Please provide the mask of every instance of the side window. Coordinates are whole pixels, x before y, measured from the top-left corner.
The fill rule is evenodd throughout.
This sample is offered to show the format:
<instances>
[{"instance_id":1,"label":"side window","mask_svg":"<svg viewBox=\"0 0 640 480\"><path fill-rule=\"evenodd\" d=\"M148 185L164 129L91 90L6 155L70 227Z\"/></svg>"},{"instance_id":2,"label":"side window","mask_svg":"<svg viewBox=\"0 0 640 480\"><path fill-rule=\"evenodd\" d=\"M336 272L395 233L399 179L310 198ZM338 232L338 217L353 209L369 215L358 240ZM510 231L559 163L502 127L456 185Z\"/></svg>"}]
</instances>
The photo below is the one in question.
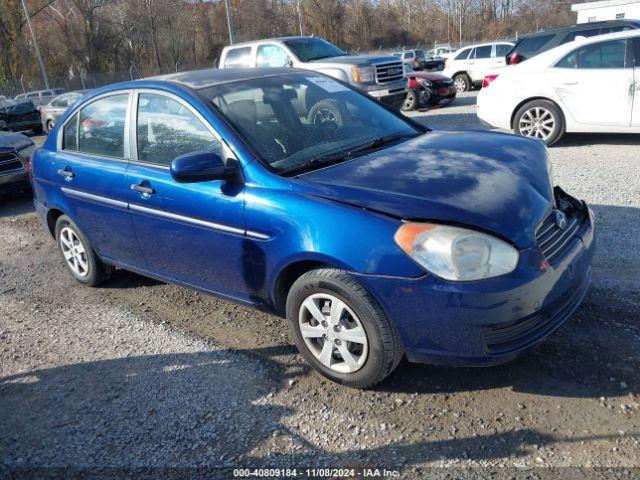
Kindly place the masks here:
<instances>
[{"instance_id":1,"label":"side window","mask_svg":"<svg viewBox=\"0 0 640 480\"><path fill-rule=\"evenodd\" d=\"M462 60L467 59L471 50L472 49L468 48L463 50L455 57L455 60Z\"/></svg>"},{"instance_id":2,"label":"side window","mask_svg":"<svg viewBox=\"0 0 640 480\"><path fill-rule=\"evenodd\" d=\"M69 97L66 95L62 96L60 96L53 100L52 105L52 106L59 107L67 107L69 104Z\"/></svg>"},{"instance_id":3,"label":"side window","mask_svg":"<svg viewBox=\"0 0 640 480\"><path fill-rule=\"evenodd\" d=\"M225 68L242 67L250 67L251 57L251 47L241 47L239 48L229 49L225 58Z\"/></svg>"},{"instance_id":4,"label":"side window","mask_svg":"<svg viewBox=\"0 0 640 480\"><path fill-rule=\"evenodd\" d=\"M120 158L124 158L124 129L129 93L112 95L93 102L82 109L80 113L80 125L78 150L84 153Z\"/></svg>"},{"instance_id":5,"label":"side window","mask_svg":"<svg viewBox=\"0 0 640 480\"><path fill-rule=\"evenodd\" d=\"M561 43L565 43L573 41L578 37L582 37L586 38L599 35L600 33L600 29L589 29L587 30L575 31L568 34L565 38Z\"/></svg>"},{"instance_id":6,"label":"side window","mask_svg":"<svg viewBox=\"0 0 640 480\"><path fill-rule=\"evenodd\" d=\"M289 64L289 58L286 52L281 48L275 45L260 45L258 48L256 61L257 67L262 68L284 67Z\"/></svg>"},{"instance_id":7,"label":"side window","mask_svg":"<svg viewBox=\"0 0 640 480\"><path fill-rule=\"evenodd\" d=\"M141 93L139 97L137 121L137 137L138 157L139 161L156 164L168 165L176 158L181 155L197 151L208 151L216 153L223 158L222 144L210 131L192 112L179 102L164 95L148 93Z\"/></svg>"},{"instance_id":8,"label":"side window","mask_svg":"<svg viewBox=\"0 0 640 480\"><path fill-rule=\"evenodd\" d=\"M492 46L490 45L486 45L488 46L484 46L476 47L475 52L475 58L478 59L484 59L491 58Z\"/></svg>"},{"instance_id":9,"label":"side window","mask_svg":"<svg viewBox=\"0 0 640 480\"><path fill-rule=\"evenodd\" d=\"M76 113L64 126L62 146L62 150L70 150L74 151L78 150L78 139L77 135L78 131L78 113Z\"/></svg>"},{"instance_id":10,"label":"side window","mask_svg":"<svg viewBox=\"0 0 640 480\"><path fill-rule=\"evenodd\" d=\"M496 47L496 57L503 57L507 55L513 47L511 45L503 44L497 44Z\"/></svg>"},{"instance_id":11,"label":"side window","mask_svg":"<svg viewBox=\"0 0 640 480\"><path fill-rule=\"evenodd\" d=\"M563 59L556 63L555 68L576 68L577 66L578 51L574 50L564 57Z\"/></svg>"},{"instance_id":12,"label":"side window","mask_svg":"<svg viewBox=\"0 0 640 480\"><path fill-rule=\"evenodd\" d=\"M634 62L635 67L640 67L640 38L638 37L632 39L633 50L635 59L635 64Z\"/></svg>"},{"instance_id":13,"label":"side window","mask_svg":"<svg viewBox=\"0 0 640 480\"><path fill-rule=\"evenodd\" d=\"M582 47L578 51L578 68L585 69L614 69L625 68L626 42L624 39L613 41L603 42Z\"/></svg>"},{"instance_id":14,"label":"side window","mask_svg":"<svg viewBox=\"0 0 640 480\"><path fill-rule=\"evenodd\" d=\"M405 54L405 58L408 59L413 59L414 57L414 53L412 52L408 52Z\"/></svg>"}]
</instances>

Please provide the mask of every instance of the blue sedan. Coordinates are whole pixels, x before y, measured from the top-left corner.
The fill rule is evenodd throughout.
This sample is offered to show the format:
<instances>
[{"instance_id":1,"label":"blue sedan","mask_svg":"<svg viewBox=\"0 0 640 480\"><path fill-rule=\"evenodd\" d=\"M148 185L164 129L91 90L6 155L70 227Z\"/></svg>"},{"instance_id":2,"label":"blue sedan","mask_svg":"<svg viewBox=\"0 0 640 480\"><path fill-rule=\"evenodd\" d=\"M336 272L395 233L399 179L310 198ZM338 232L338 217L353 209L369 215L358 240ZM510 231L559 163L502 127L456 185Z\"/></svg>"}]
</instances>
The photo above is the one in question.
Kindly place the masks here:
<instances>
[{"instance_id":1,"label":"blue sedan","mask_svg":"<svg viewBox=\"0 0 640 480\"><path fill-rule=\"evenodd\" d=\"M97 90L66 112L32 161L35 204L46 230L56 239L66 267L76 280L91 287L107 280L116 267L206 292L287 318L294 341L305 359L323 375L344 385L360 388L372 386L390 374L405 355L410 361L452 365L491 365L507 361L541 341L571 316L587 292L594 241L594 218L586 205L552 184L550 165L543 142L500 133L432 131L387 108L345 84L315 73L290 69L240 70L227 69L189 72L114 85Z\"/></svg>"}]
</instances>

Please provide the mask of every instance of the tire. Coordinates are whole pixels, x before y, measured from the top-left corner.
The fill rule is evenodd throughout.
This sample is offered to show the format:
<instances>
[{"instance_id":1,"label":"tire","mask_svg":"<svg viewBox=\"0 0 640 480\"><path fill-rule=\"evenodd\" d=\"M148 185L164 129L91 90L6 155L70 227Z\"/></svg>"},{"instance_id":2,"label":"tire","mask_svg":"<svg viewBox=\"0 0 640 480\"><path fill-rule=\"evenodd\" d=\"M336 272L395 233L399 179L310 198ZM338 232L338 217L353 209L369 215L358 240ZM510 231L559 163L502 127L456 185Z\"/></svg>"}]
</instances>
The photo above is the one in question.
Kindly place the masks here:
<instances>
[{"instance_id":1,"label":"tire","mask_svg":"<svg viewBox=\"0 0 640 480\"><path fill-rule=\"evenodd\" d=\"M55 126L55 121L50 119L46 121L46 129L45 133L50 134L53 129Z\"/></svg>"},{"instance_id":2,"label":"tire","mask_svg":"<svg viewBox=\"0 0 640 480\"><path fill-rule=\"evenodd\" d=\"M288 293L286 305L287 318L296 345L303 356L320 374L337 383L353 388L368 388L382 381L396 368L404 353L398 333L373 297L347 273L340 269L314 269L296 280ZM318 316L325 321L320 323L307 306L310 302L316 305ZM341 316L328 314L335 306L344 305ZM347 362L342 353L346 349L351 361ZM357 339L356 341L340 340L347 337ZM302 328L307 332L303 338ZM333 320L339 317L339 323Z\"/></svg>"},{"instance_id":3,"label":"tire","mask_svg":"<svg viewBox=\"0 0 640 480\"><path fill-rule=\"evenodd\" d=\"M543 140L546 145L550 146L557 142L565 133L565 122L563 114L556 104L548 100L544 100L540 99L531 101L523 105L515 114L513 124L513 130L518 135L533 138L537 138Z\"/></svg>"},{"instance_id":4,"label":"tire","mask_svg":"<svg viewBox=\"0 0 640 480\"><path fill-rule=\"evenodd\" d=\"M464 73L459 73L461 74L456 74L453 78L454 86L455 84L457 93L467 92L471 90L472 86L471 80L468 75Z\"/></svg>"},{"instance_id":5,"label":"tire","mask_svg":"<svg viewBox=\"0 0 640 480\"><path fill-rule=\"evenodd\" d=\"M338 100L329 98L318 100L311 108L308 115L308 122L315 126L326 123L332 123L336 128L341 127L345 124L346 112L342 104Z\"/></svg>"},{"instance_id":6,"label":"tire","mask_svg":"<svg viewBox=\"0 0 640 480\"><path fill-rule=\"evenodd\" d=\"M61 256L67 269L78 282L90 286L95 286L106 281L110 278L112 271L112 267L103 263L98 257L92 248L88 240L74 222L67 215L63 215L58 218L55 228L55 236ZM74 246L75 250L69 251Z\"/></svg>"},{"instance_id":7,"label":"tire","mask_svg":"<svg viewBox=\"0 0 640 480\"><path fill-rule=\"evenodd\" d=\"M437 70L440 71L444 70L445 64L443 63L439 63L437 67Z\"/></svg>"},{"instance_id":8,"label":"tire","mask_svg":"<svg viewBox=\"0 0 640 480\"><path fill-rule=\"evenodd\" d=\"M408 111L415 110L419 105L419 97L420 99L419 93L415 89L409 88L408 92L404 102L401 108L402 111Z\"/></svg>"}]
</instances>

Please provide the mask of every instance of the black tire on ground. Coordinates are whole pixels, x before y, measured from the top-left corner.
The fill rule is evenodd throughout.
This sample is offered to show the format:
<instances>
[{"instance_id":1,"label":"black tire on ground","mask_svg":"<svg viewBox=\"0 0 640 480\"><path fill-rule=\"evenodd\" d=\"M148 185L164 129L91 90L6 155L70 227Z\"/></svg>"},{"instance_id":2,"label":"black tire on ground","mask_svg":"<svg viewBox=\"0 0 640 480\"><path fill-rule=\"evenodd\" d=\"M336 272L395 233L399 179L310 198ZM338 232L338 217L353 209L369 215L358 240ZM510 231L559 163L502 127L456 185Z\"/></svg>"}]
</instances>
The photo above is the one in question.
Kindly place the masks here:
<instances>
[{"instance_id":1,"label":"black tire on ground","mask_svg":"<svg viewBox=\"0 0 640 480\"><path fill-rule=\"evenodd\" d=\"M437 67L437 70L440 71L444 70L445 64L443 63L439 63Z\"/></svg>"},{"instance_id":2,"label":"black tire on ground","mask_svg":"<svg viewBox=\"0 0 640 480\"><path fill-rule=\"evenodd\" d=\"M401 108L402 111L408 111L415 110L419 105L419 101L420 97L418 92L414 89L410 88L408 92L404 102Z\"/></svg>"},{"instance_id":3,"label":"black tire on ground","mask_svg":"<svg viewBox=\"0 0 640 480\"><path fill-rule=\"evenodd\" d=\"M554 144L565 134L565 120L562 112L554 102L542 99L537 99L528 102L518 109L514 117L513 124L513 130L518 135L534 138L540 138L548 147ZM536 134L536 132L526 128L531 118L535 118L536 115L542 116L543 125L549 127L551 123L543 124L551 119L553 127L550 132L544 132L547 138L542 138L540 134ZM525 118L528 112L530 117Z\"/></svg>"},{"instance_id":4,"label":"black tire on ground","mask_svg":"<svg viewBox=\"0 0 640 480\"><path fill-rule=\"evenodd\" d=\"M327 98L317 101L311 108L308 115L308 122L315 126L326 123L333 123L337 127L341 127L345 124L346 116L346 110L342 103L336 99Z\"/></svg>"},{"instance_id":5,"label":"black tire on ground","mask_svg":"<svg viewBox=\"0 0 640 480\"><path fill-rule=\"evenodd\" d=\"M397 367L404 354L400 338L395 328L389 321L380 306L370 294L346 272L336 269L327 268L313 270L301 276L292 286L287 296L286 309L287 317L291 332L297 347L303 356L311 366L324 376L333 381L352 388L368 388L382 381ZM305 342L300 331L299 317L302 304L309 296L318 293L332 295L346 304L358 317L367 336L368 352L364 364L357 370L351 373L340 373L324 365L311 351Z\"/></svg>"},{"instance_id":6,"label":"black tire on ground","mask_svg":"<svg viewBox=\"0 0 640 480\"><path fill-rule=\"evenodd\" d=\"M470 77L465 73L456 74L453 78L454 84L456 87L458 93L468 91L470 91L472 87L472 83Z\"/></svg>"},{"instance_id":7,"label":"black tire on ground","mask_svg":"<svg viewBox=\"0 0 640 480\"><path fill-rule=\"evenodd\" d=\"M90 286L95 286L106 281L110 278L113 268L100 260L94 251L89 242L82 232L72 220L67 215L62 215L57 219L55 229L55 236L62 259L67 269L78 282ZM86 273L81 275L73 270L65 258L62 245L61 233L64 228L71 229L81 244L85 255L87 267Z\"/></svg>"}]
</instances>

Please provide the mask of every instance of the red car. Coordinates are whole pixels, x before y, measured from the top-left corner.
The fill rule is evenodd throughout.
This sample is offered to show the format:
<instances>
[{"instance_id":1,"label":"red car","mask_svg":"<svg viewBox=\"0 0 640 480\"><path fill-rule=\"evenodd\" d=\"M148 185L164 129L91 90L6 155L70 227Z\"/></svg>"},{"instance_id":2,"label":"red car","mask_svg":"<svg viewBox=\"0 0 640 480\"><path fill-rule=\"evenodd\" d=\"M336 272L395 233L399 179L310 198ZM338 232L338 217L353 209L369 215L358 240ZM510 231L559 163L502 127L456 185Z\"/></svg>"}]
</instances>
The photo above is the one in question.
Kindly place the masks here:
<instances>
[{"instance_id":1,"label":"red car","mask_svg":"<svg viewBox=\"0 0 640 480\"><path fill-rule=\"evenodd\" d=\"M409 111L417 108L433 106L446 101L447 103L455 99L456 95L456 89L451 78L438 73L421 71L408 71L407 75L410 81L409 86L409 90L402 108L403 111Z\"/></svg>"}]
</instances>

